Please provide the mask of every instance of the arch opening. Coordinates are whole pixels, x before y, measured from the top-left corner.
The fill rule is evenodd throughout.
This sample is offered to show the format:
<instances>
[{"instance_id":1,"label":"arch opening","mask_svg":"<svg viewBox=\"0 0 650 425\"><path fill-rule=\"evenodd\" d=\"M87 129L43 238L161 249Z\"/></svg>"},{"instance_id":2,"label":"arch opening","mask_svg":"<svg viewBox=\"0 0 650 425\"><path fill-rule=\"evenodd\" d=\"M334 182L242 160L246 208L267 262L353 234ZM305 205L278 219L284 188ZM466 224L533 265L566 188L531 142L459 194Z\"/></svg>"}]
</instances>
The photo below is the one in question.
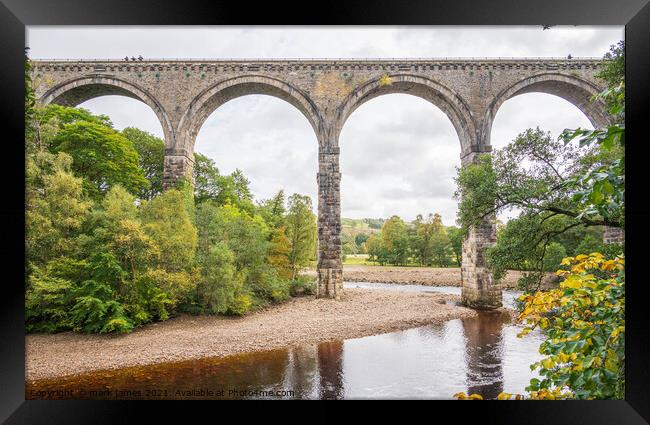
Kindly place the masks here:
<instances>
[{"instance_id":1,"label":"arch opening","mask_svg":"<svg viewBox=\"0 0 650 425\"><path fill-rule=\"evenodd\" d=\"M599 100L592 100L592 97L600 92L601 88L592 83L575 76L560 74L540 74L521 80L499 93L488 109L487 117L485 121L484 136L489 143L491 136L493 122L501 106L510 99L524 94L541 93L560 97L573 105L585 115L594 128L607 126L610 121L603 102Z\"/></svg>"},{"instance_id":2,"label":"arch opening","mask_svg":"<svg viewBox=\"0 0 650 425\"><path fill-rule=\"evenodd\" d=\"M41 102L45 104L53 103L65 106L75 107L83 103L100 97L109 96L121 96L137 100L149 106L158 119L163 133L166 144L172 143L175 135L167 113L157 100L144 89L126 81L112 77L102 76L91 76L70 80L62 83L52 88L41 97Z\"/></svg>"},{"instance_id":3,"label":"arch opening","mask_svg":"<svg viewBox=\"0 0 650 425\"><path fill-rule=\"evenodd\" d=\"M453 198L456 167L460 165L460 147L458 134L448 115L425 99L405 94L393 93L375 97L353 112L340 133L341 170L343 175L341 182L341 216L347 219L387 219L396 214L409 223L420 214L426 219L428 213L441 213L444 225L454 225L457 203ZM346 223L344 220L344 246Z\"/></svg>"},{"instance_id":4,"label":"arch opening","mask_svg":"<svg viewBox=\"0 0 650 425\"><path fill-rule=\"evenodd\" d=\"M204 119L202 126L197 130L194 151L212 159L222 175L227 175L239 168L249 180L251 192L257 200L268 199L283 189L287 198L293 193L309 195L315 208L317 197L316 175L318 164L318 158L316 137L310 125L296 109L285 101L274 96L250 94L238 96L223 103Z\"/></svg>"},{"instance_id":5,"label":"arch opening","mask_svg":"<svg viewBox=\"0 0 650 425\"><path fill-rule=\"evenodd\" d=\"M377 97L389 94L407 94L423 99L434 105L449 118L457 134L463 154L478 144L475 127L469 107L457 93L438 82L418 76L398 74L400 75L388 75L374 80L360 87L349 95L338 110L336 132L335 136L338 137L347 120L354 111L365 103Z\"/></svg>"},{"instance_id":6,"label":"arch opening","mask_svg":"<svg viewBox=\"0 0 650 425\"><path fill-rule=\"evenodd\" d=\"M210 115L227 102L242 97L252 95L265 95L280 99L294 106L307 120L317 134L322 127L321 118L317 108L308 96L286 82L268 77L254 75L233 78L219 83L207 89L195 98L181 119L179 126L179 133L184 137L177 142L173 150L183 150L187 152L192 152L199 131Z\"/></svg>"}]
</instances>

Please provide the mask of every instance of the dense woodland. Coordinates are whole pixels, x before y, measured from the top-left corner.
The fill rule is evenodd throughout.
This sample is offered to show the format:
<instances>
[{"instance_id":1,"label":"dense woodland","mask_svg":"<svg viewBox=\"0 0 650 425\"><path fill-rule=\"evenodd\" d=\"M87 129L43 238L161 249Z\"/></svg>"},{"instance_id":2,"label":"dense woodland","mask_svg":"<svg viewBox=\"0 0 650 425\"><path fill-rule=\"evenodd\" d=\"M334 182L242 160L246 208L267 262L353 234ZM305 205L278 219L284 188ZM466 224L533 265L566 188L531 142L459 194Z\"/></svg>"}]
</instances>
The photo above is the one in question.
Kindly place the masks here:
<instances>
[{"instance_id":1,"label":"dense woodland","mask_svg":"<svg viewBox=\"0 0 650 425\"><path fill-rule=\"evenodd\" d=\"M294 294L311 292L314 283L298 274L316 257L316 221L310 197L296 194L287 197L282 190L271 199L255 203L249 189L249 182L240 171L223 176L210 158L195 154L194 185L182 180L175 188L162 191L163 144L161 139L135 128L116 131L108 117L94 115L83 109L56 105L36 106L30 68L27 60L26 71L26 326L28 331L127 332L146 323L166 319L179 312L241 315L267 304L284 300Z\"/></svg>"}]
</instances>

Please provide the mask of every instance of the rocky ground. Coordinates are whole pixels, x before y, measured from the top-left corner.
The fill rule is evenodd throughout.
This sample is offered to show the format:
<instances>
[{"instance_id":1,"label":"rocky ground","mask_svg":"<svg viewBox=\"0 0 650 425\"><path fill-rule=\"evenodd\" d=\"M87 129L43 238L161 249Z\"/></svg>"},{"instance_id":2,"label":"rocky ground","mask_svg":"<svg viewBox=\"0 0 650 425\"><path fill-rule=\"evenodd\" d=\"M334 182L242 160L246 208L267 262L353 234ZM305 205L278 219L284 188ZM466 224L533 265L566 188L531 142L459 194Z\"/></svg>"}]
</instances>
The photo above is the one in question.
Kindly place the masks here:
<instances>
[{"instance_id":1,"label":"rocky ground","mask_svg":"<svg viewBox=\"0 0 650 425\"><path fill-rule=\"evenodd\" d=\"M217 316L181 316L161 323L151 324L125 335L91 335L68 332L57 334L32 334L26 336L26 377L28 381L102 370L196 358L226 356L232 354L378 334L475 315L475 311L446 302L459 300L458 296L429 293L408 293L382 290L346 289L343 300L316 299L312 296L299 297L240 318ZM426 271L414 270L412 275L426 281ZM453 274L444 274L447 283L451 281Z\"/></svg>"},{"instance_id":2,"label":"rocky ground","mask_svg":"<svg viewBox=\"0 0 650 425\"><path fill-rule=\"evenodd\" d=\"M460 286L461 280L461 275L460 268L407 267L376 266L356 265L345 265L343 272L344 281L355 282L371 282L386 283L415 284L431 286ZM522 273L518 271L509 271L501 283L503 289L512 289L516 288L517 282ZM545 288L554 280L554 275L550 272L545 279ZM309 272L315 276L315 271Z\"/></svg>"}]
</instances>

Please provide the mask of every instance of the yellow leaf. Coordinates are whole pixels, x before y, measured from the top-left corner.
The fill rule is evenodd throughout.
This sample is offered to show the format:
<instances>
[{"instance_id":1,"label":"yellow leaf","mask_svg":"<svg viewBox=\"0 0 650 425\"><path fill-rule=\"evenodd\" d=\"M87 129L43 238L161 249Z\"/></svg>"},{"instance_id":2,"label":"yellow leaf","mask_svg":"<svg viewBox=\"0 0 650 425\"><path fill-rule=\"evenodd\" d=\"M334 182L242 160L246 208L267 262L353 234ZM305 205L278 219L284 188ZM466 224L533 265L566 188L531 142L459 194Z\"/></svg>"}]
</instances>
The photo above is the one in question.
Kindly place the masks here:
<instances>
[{"instance_id":1,"label":"yellow leaf","mask_svg":"<svg viewBox=\"0 0 650 425\"><path fill-rule=\"evenodd\" d=\"M543 366L547 369L552 369L555 365L555 364L551 358L546 358L541 361L541 362Z\"/></svg>"},{"instance_id":2,"label":"yellow leaf","mask_svg":"<svg viewBox=\"0 0 650 425\"><path fill-rule=\"evenodd\" d=\"M582 280L580 276L572 275L568 275L565 279L560 285L561 287L566 288L579 289L582 285Z\"/></svg>"}]
</instances>

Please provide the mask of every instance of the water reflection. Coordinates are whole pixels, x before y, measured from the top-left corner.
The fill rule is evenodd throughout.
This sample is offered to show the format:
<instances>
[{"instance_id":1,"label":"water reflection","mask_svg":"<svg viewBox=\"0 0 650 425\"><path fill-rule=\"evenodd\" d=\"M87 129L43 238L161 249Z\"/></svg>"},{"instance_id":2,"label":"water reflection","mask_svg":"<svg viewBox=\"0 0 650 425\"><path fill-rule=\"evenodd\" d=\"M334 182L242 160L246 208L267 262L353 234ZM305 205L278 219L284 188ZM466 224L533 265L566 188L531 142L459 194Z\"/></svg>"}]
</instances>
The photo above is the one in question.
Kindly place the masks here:
<instances>
[{"instance_id":1,"label":"water reflection","mask_svg":"<svg viewBox=\"0 0 650 425\"><path fill-rule=\"evenodd\" d=\"M318 345L318 370L320 378L319 395L319 399L339 399L343 398L344 391L343 376L343 341L330 341Z\"/></svg>"},{"instance_id":2,"label":"water reflection","mask_svg":"<svg viewBox=\"0 0 650 425\"><path fill-rule=\"evenodd\" d=\"M542 336L535 332L522 339L515 338L518 328L510 323L509 315L482 311L477 317L373 336L262 352L249 353L223 358L195 360L91 373L61 379L45 380L27 384L25 398L135 399L211 399L246 398L311 398L330 399L353 398L429 398L450 399L455 392L480 393L486 398L495 398L499 392L522 392L532 376L528 366L540 357L537 351Z\"/></svg>"},{"instance_id":3,"label":"water reflection","mask_svg":"<svg viewBox=\"0 0 650 425\"><path fill-rule=\"evenodd\" d=\"M465 350L465 359L467 366L467 378L468 394L476 393L490 399L496 398L499 393L503 391L503 376L502 359L504 349L502 335L503 325L511 322L508 314L496 312L479 312L478 317L463 319L463 332L466 339Z\"/></svg>"}]
</instances>

